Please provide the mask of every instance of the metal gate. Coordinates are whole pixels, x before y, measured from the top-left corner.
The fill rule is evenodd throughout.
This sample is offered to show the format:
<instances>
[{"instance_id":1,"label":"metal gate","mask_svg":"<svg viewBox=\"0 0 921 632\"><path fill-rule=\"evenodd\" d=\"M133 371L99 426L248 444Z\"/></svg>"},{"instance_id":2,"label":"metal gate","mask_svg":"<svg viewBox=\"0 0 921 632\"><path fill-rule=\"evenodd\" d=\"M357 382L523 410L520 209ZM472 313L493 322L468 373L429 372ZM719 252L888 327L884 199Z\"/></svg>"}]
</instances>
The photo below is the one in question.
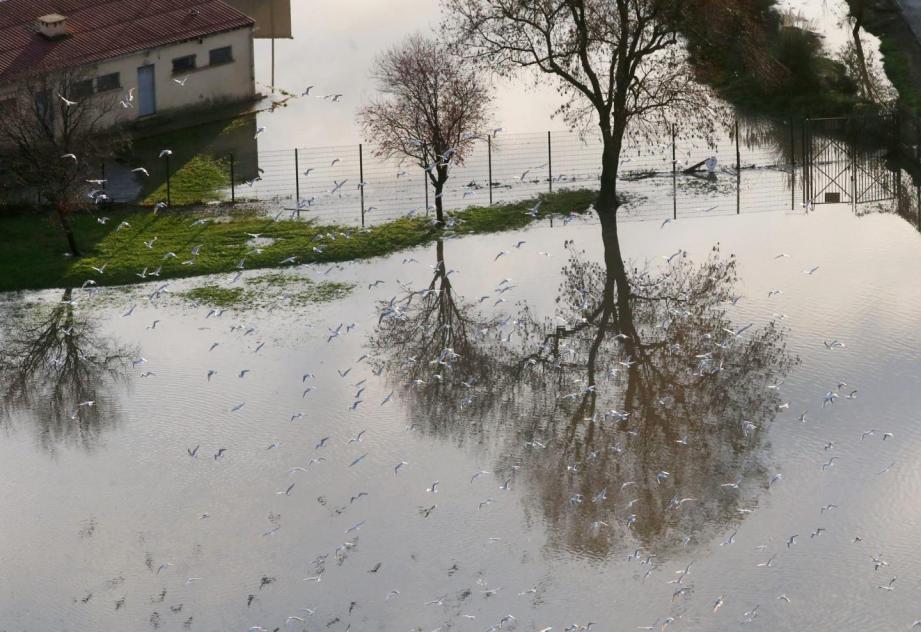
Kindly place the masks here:
<instances>
[{"instance_id":1,"label":"metal gate","mask_svg":"<svg viewBox=\"0 0 921 632\"><path fill-rule=\"evenodd\" d=\"M804 162L807 166L804 187L804 201L816 204L841 203L856 204L894 199L897 191L896 175L887 167L887 157L896 135L898 124L897 117L890 115L877 116L807 119L804 128Z\"/></svg>"}]
</instances>

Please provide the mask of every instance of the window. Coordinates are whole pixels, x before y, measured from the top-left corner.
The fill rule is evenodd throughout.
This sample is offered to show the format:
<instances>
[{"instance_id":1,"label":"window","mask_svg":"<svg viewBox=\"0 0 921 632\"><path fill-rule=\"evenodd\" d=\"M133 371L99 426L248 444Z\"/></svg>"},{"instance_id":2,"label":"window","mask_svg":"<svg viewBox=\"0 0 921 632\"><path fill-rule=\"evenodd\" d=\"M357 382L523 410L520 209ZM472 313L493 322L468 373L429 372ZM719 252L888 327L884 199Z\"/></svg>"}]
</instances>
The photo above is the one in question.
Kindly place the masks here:
<instances>
[{"instance_id":1,"label":"window","mask_svg":"<svg viewBox=\"0 0 921 632\"><path fill-rule=\"evenodd\" d=\"M211 50L209 54L209 64L212 66L231 63L233 62L232 47L228 46Z\"/></svg>"},{"instance_id":2,"label":"window","mask_svg":"<svg viewBox=\"0 0 921 632\"><path fill-rule=\"evenodd\" d=\"M93 83L92 79L88 79L77 81L71 84L68 98L73 99L81 99L89 97L93 94Z\"/></svg>"},{"instance_id":3,"label":"window","mask_svg":"<svg viewBox=\"0 0 921 632\"><path fill-rule=\"evenodd\" d=\"M185 56L172 59L172 70L173 74L180 74L196 69L196 55L188 55Z\"/></svg>"},{"instance_id":4,"label":"window","mask_svg":"<svg viewBox=\"0 0 921 632\"><path fill-rule=\"evenodd\" d=\"M97 92L103 92L111 90L116 90L121 88L120 79L120 73L112 73L98 77L96 85Z\"/></svg>"}]
</instances>

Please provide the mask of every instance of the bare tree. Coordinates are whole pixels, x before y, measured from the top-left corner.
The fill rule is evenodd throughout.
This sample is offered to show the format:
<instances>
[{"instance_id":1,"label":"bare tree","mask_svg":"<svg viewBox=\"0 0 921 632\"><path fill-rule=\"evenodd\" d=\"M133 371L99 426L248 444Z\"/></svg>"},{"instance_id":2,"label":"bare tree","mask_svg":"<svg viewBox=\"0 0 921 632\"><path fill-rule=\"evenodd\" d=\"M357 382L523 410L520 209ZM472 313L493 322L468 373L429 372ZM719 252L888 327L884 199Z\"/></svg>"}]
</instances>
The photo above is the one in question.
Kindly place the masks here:
<instances>
[{"instance_id":1,"label":"bare tree","mask_svg":"<svg viewBox=\"0 0 921 632\"><path fill-rule=\"evenodd\" d=\"M873 7L868 4L867 0L848 0L849 12L845 20L851 27L852 41L846 45L841 55L841 60L849 72L855 79L861 96L872 103L884 104L897 100L898 94L885 77L885 72L879 59L872 49L868 51L864 50L862 32L866 21L870 19Z\"/></svg>"},{"instance_id":2,"label":"bare tree","mask_svg":"<svg viewBox=\"0 0 921 632\"><path fill-rule=\"evenodd\" d=\"M26 75L17 81L9 98L3 99L0 120L0 155L3 159L2 179L10 197L23 199L28 196L53 210L65 234L72 254L79 257L80 252L68 217L79 208L107 199L103 196L87 196L87 180L100 179L100 165L103 160L114 155L124 143L123 136L108 129L106 119L115 106L115 98L104 94L93 95L92 78L79 69L66 68L56 71Z\"/></svg>"},{"instance_id":3,"label":"bare tree","mask_svg":"<svg viewBox=\"0 0 921 632\"><path fill-rule=\"evenodd\" d=\"M462 163L487 124L492 97L484 83L473 69L465 68L463 61L451 54L442 42L414 34L398 46L386 52L375 61L373 73L382 96L360 110L358 120L365 134L379 146L379 155L386 157L404 156L414 160L424 169L434 189L437 222L444 223L442 196L447 179L449 166Z\"/></svg>"},{"instance_id":4,"label":"bare tree","mask_svg":"<svg viewBox=\"0 0 921 632\"><path fill-rule=\"evenodd\" d=\"M678 34L679 18L688 3L683 0L443 0L449 16L446 25L448 33L466 55L506 76L528 69L557 77L560 94L566 99L559 111L572 126L598 125L603 146L601 183L596 209L600 215L617 213L617 179L620 157L626 133L647 139L661 133L664 126L679 123L693 127L696 134L712 134L719 109L709 90L695 81Z\"/></svg>"},{"instance_id":5,"label":"bare tree","mask_svg":"<svg viewBox=\"0 0 921 632\"><path fill-rule=\"evenodd\" d=\"M853 55L856 61L855 65L860 79L861 89L865 96L872 101L877 101L875 90L875 82L871 79L868 67L867 58L864 51L861 38L861 32L865 18L867 6L865 0L853 0L849 3L849 13L848 18L852 25Z\"/></svg>"}]
</instances>

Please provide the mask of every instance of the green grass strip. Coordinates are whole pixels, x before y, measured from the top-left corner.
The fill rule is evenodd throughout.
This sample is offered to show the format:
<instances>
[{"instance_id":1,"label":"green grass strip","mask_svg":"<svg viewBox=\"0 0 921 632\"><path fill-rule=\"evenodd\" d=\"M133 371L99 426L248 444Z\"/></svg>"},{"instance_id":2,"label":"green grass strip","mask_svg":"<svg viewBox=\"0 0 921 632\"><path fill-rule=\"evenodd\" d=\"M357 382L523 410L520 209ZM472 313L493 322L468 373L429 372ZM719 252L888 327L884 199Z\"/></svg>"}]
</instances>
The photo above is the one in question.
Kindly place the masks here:
<instances>
[{"instance_id":1,"label":"green grass strip","mask_svg":"<svg viewBox=\"0 0 921 632\"><path fill-rule=\"evenodd\" d=\"M113 211L104 225L92 214L76 214L72 219L77 241L85 256L78 259L66 256L67 248L63 233L53 218L36 212L0 217L0 291L80 286L90 278L100 286L139 282L145 268L148 274L158 271L161 280L235 271L241 264L244 269L279 267L292 256L297 264L331 262L365 259L428 243L447 232L470 235L522 228L535 219L525 212L536 204L534 199L517 203L470 208L451 213L453 227L442 229L432 225L431 218L420 217L402 218L364 229L299 221L273 221L250 210L152 212L148 210ZM537 218L587 211L596 194L585 189L544 194ZM267 243L253 243L249 234L261 234ZM105 266L103 274L93 270Z\"/></svg>"}]
</instances>

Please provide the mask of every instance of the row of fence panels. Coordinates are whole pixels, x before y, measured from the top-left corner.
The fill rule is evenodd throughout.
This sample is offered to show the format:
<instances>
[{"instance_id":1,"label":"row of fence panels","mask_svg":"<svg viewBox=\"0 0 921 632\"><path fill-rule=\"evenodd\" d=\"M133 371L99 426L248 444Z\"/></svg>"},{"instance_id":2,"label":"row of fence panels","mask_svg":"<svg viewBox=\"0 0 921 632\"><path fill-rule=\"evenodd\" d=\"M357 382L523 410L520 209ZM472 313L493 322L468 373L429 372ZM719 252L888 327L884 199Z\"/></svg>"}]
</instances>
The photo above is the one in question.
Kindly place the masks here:
<instances>
[{"instance_id":1,"label":"row of fence panels","mask_svg":"<svg viewBox=\"0 0 921 632\"><path fill-rule=\"evenodd\" d=\"M383 156L371 145L353 145L212 156L224 174L223 181L198 192L183 182L183 168L194 156L150 165L148 182L125 166L107 165L106 170L110 197L120 202L152 201L168 191L179 200L207 201L211 199L251 205L273 214L287 210L294 216L344 224L371 224L401 216L430 214L434 204L434 191L422 168L410 160ZM795 167L797 135L791 125L758 123L727 130L712 143L700 138L663 137L660 141L635 142L623 148L620 172L620 189L633 206L640 201L665 210L686 206L677 200L711 196L735 198L737 188L746 189L738 171L772 172L786 182ZM460 164L452 165L443 194L444 207L451 210L532 199L546 192L570 189L597 189L600 178L601 141L596 133L544 132L531 134L500 134L478 141ZM683 171L712 157L717 161L707 170L701 166L691 174ZM778 202L786 197L780 190L776 192Z\"/></svg>"}]
</instances>

